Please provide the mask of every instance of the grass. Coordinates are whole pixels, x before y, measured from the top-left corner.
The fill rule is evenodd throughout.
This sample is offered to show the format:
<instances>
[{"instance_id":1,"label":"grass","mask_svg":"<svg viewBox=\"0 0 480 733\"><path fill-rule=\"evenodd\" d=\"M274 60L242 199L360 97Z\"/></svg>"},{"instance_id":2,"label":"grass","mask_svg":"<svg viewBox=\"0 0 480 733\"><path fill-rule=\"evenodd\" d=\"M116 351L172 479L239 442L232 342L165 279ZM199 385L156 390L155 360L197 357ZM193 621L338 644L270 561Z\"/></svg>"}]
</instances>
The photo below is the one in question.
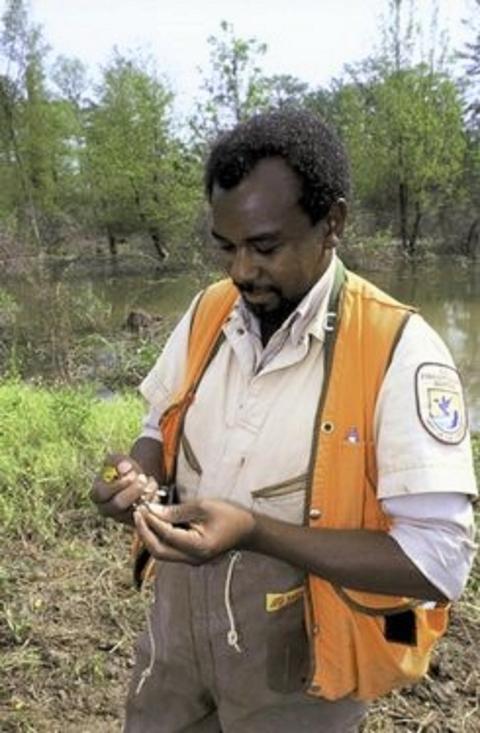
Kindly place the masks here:
<instances>
[{"instance_id":1,"label":"grass","mask_svg":"<svg viewBox=\"0 0 480 733\"><path fill-rule=\"evenodd\" d=\"M137 432L144 406L141 398L132 392L124 393L107 400L98 399L89 387L30 386L20 381L12 380L0 385L0 413L2 417L0 428L0 525L7 535L46 538L53 536L58 530L65 512L90 508L88 496L94 474L98 469L105 453L114 448L120 451L128 449Z\"/></svg>"},{"instance_id":2,"label":"grass","mask_svg":"<svg viewBox=\"0 0 480 733\"><path fill-rule=\"evenodd\" d=\"M112 450L127 451L137 433L145 404L136 392L123 392L108 400L99 399L91 388L28 384L14 378L0 383L0 524L2 555L0 562L0 729L2 733L59 732L97 733L116 730L132 655L133 640L144 621L143 601L132 588L129 564L129 538L127 529L104 521L97 514L89 498L92 480L106 452Z\"/></svg>"}]
</instances>

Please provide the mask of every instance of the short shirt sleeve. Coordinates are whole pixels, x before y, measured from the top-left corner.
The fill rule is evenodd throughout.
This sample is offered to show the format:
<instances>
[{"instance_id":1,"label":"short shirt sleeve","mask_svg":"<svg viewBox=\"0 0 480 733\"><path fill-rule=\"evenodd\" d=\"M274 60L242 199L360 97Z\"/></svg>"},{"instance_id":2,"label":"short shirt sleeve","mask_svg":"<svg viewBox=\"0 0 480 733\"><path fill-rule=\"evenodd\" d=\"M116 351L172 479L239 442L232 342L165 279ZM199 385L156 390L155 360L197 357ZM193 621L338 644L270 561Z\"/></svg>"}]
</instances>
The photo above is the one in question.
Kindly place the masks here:
<instances>
[{"instance_id":1,"label":"short shirt sleeve","mask_svg":"<svg viewBox=\"0 0 480 733\"><path fill-rule=\"evenodd\" d=\"M461 381L447 347L437 333L417 314L409 320L398 344L378 397L375 419L375 435L378 470L378 498L383 499L411 494L454 492L472 495L477 493L464 397Z\"/></svg>"},{"instance_id":2,"label":"short shirt sleeve","mask_svg":"<svg viewBox=\"0 0 480 733\"><path fill-rule=\"evenodd\" d=\"M154 408L156 416L160 417L168 406L172 397L180 386L186 364L191 320L200 294L195 298L187 311L172 332L167 341L163 350L154 366L140 385L140 391L149 404L150 408Z\"/></svg>"}]
</instances>

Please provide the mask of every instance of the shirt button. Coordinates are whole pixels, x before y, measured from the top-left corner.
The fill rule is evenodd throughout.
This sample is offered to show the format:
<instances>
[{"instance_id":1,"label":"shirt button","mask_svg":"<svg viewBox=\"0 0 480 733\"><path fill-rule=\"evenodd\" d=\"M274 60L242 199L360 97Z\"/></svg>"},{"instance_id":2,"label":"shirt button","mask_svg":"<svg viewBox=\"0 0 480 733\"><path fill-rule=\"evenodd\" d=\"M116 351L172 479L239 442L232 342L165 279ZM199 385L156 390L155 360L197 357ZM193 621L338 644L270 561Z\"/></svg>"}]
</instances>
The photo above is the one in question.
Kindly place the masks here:
<instances>
[{"instance_id":1,"label":"shirt button","mask_svg":"<svg viewBox=\"0 0 480 733\"><path fill-rule=\"evenodd\" d=\"M322 513L320 509L316 508L312 508L309 512L309 518L313 520L319 519L321 517Z\"/></svg>"}]
</instances>

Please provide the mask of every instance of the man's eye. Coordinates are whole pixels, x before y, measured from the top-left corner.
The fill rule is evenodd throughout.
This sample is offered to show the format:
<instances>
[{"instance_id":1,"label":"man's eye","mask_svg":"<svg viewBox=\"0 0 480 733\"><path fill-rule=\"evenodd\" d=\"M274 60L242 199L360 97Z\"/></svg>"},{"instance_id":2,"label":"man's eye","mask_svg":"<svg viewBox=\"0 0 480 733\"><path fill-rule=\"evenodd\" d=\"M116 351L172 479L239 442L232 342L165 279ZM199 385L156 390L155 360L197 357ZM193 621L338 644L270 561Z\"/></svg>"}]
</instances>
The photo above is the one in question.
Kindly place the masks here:
<instances>
[{"instance_id":1,"label":"man's eye","mask_svg":"<svg viewBox=\"0 0 480 733\"><path fill-rule=\"evenodd\" d=\"M235 250L235 246L232 244L222 242L218 244L218 248L220 252L225 253L231 253Z\"/></svg>"},{"instance_id":2,"label":"man's eye","mask_svg":"<svg viewBox=\"0 0 480 733\"><path fill-rule=\"evenodd\" d=\"M272 254L279 249L282 243L278 240L270 241L271 240L263 242L259 242L255 244L255 249L259 254L266 255Z\"/></svg>"}]
</instances>

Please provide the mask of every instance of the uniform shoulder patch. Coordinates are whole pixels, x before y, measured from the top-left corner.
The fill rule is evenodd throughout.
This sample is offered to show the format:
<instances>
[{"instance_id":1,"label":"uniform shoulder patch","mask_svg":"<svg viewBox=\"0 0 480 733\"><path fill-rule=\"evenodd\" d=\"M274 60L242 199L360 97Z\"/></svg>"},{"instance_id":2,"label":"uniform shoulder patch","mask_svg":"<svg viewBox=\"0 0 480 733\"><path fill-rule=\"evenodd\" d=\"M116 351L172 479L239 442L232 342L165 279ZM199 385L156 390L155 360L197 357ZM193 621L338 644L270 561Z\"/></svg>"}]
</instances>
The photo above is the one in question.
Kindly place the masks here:
<instances>
[{"instance_id":1,"label":"uniform shoulder patch","mask_svg":"<svg viewBox=\"0 0 480 733\"><path fill-rule=\"evenodd\" d=\"M467 418L462 384L458 371L452 367L443 364L431 363L423 363L417 369L415 379L415 385L417 409L420 420L427 431L435 438L441 442L448 444L458 444L464 439L467 429Z\"/></svg>"}]
</instances>

